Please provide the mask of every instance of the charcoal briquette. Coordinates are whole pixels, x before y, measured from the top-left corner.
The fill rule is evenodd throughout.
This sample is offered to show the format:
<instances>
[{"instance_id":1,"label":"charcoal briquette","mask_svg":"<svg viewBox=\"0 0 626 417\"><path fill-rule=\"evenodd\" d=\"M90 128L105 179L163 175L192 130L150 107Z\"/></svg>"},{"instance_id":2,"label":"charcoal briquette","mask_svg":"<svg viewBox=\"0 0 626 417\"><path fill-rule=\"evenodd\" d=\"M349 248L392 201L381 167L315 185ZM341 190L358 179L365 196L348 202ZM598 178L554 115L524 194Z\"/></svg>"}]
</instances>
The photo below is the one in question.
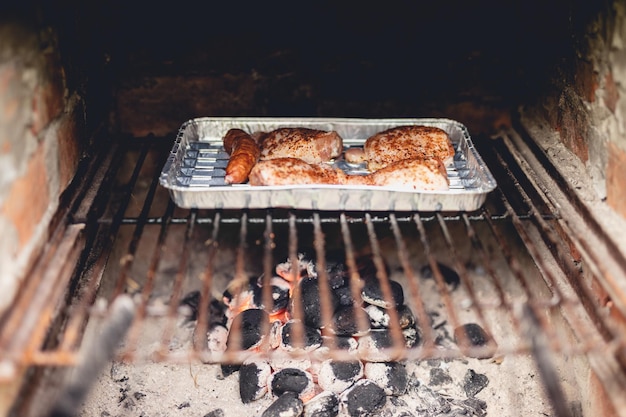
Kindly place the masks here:
<instances>
[{"instance_id":1,"label":"charcoal briquette","mask_svg":"<svg viewBox=\"0 0 626 417\"><path fill-rule=\"evenodd\" d=\"M395 359L391 356L391 352L385 352L384 349L388 349L393 347L393 339L389 329L372 329L368 334L359 338L358 343L358 351L361 358L366 361L377 362L387 362Z\"/></svg>"},{"instance_id":2,"label":"charcoal briquette","mask_svg":"<svg viewBox=\"0 0 626 417\"><path fill-rule=\"evenodd\" d=\"M401 330L405 340L405 344L407 348L412 348L418 346L421 341L421 334L419 329L416 324Z\"/></svg>"},{"instance_id":3,"label":"charcoal briquette","mask_svg":"<svg viewBox=\"0 0 626 417\"><path fill-rule=\"evenodd\" d=\"M486 375L477 373L473 370L469 369L465 375L463 381L463 388L467 396L471 398L473 397L481 391L488 385L489 381L488 377Z\"/></svg>"},{"instance_id":4,"label":"charcoal briquette","mask_svg":"<svg viewBox=\"0 0 626 417\"><path fill-rule=\"evenodd\" d=\"M309 251L299 251L297 258L298 264L295 272L292 266L291 258L289 256L284 262L277 264L275 271L277 275L290 282L294 279L294 271L297 277L316 277L314 256L310 255L315 252Z\"/></svg>"},{"instance_id":5,"label":"charcoal briquette","mask_svg":"<svg viewBox=\"0 0 626 417\"><path fill-rule=\"evenodd\" d=\"M357 269L360 276L362 280L377 279L377 268L372 255L364 255L356 258ZM383 265L385 272L386 276L389 276L391 271L388 265L383 261L384 265Z\"/></svg>"},{"instance_id":6,"label":"charcoal briquette","mask_svg":"<svg viewBox=\"0 0 626 417\"><path fill-rule=\"evenodd\" d=\"M240 364L221 364L220 368L221 370L221 378L225 378L239 371L239 370L241 366Z\"/></svg>"},{"instance_id":7,"label":"charcoal briquette","mask_svg":"<svg viewBox=\"0 0 626 417\"><path fill-rule=\"evenodd\" d=\"M404 295L402 285L398 282L390 279L389 282L391 292L392 300L386 300L383 294L380 281L377 279L366 279L364 283L361 293L364 302L384 308L390 308L393 306L398 307L404 303Z\"/></svg>"},{"instance_id":8,"label":"charcoal briquette","mask_svg":"<svg viewBox=\"0 0 626 417\"><path fill-rule=\"evenodd\" d=\"M367 362L365 365L364 374L365 378L371 380L381 387L382 387L387 395L398 396L404 394L407 388L408 380L407 372L405 366L399 362L380 362L382 363Z\"/></svg>"},{"instance_id":9,"label":"charcoal briquette","mask_svg":"<svg viewBox=\"0 0 626 417\"><path fill-rule=\"evenodd\" d=\"M296 417L300 416L304 409L303 402L295 392L285 392L272 403L261 415L261 417Z\"/></svg>"},{"instance_id":10,"label":"charcoal briquette","mask_svg":"<svg viewBox=\"0 0 626 417\"><path fill-rule=\"evenodd\" d=\"M220 353L226 351L227 346L228 332L225 326L220 324L218 325L214 325L208 330L207 335L207 343L208 351L212 353Z\"/></svg>"},{"instance_id":11,"label":"charcoal briquette","mask_svg":"<svg viewBox=\"0 0 626 417\"><path fill-rule=\"evenodd\" d=\"M354 337L348 336L343 336L335 335L333 336L322 336L323 340L323 346L328 347L332 346L333 341L334 343L334 347L335 349L352 351L356 350L358 346L358 342Z\"/></svg>"},{"instance_id":12,"label":"charcoal briquette","mask_svg":"<svg viewBox=\"0 0 626 417\"><path fill-rule=\"evenodd\" d=\"M340 307L335 313L333 317L333 324L330 331L340 336L359 336L363 335L369 331L369 320L365 320L362 324L356 311L362 312L362 317L367 318L367 313L362 308L357 307L359 310L352 306L347 306L343 307Z\"/></svg>"},{"instance_id":13,"label":"charcoal briquette","mask_svg":"<svg viewBox=\"0 0 626 417\"><path fill-rule=\"evenodd\" d=\"M234 319L231 325L227 345L230 349L238 349L235 342L236 337L234 329L239 329L238 333L240 337L240 345L242 350L246 350L252 347L259 345L264 336L263 332L269 330L269 317L268 313L260 309L247 309L238 314Z\"/></svg>"},{"instance_id":14,"label":"charcoal briquette","mask_svg":"<svg viewBox=\"0 0 626 417\"><path fill-rule=\"evenodd\" d=\"M306 400L310 399L314 395L315 387L311 374L300 369L292 368L286 368L272 374L268 382L272 394L279 397L286 392L293 392L299 395L301 399Z\"/></svg>"},{"instance_id":15,"label":"charcoal briquette","mask_svg":"<svg viewBox=\"0 0 626 417\"><path fill-rule=\"evenodd\" d=\"M481 359L490 358L495 350L495 342L486 332L481 326L475 323L468 323L458 327L454 331L454 341L461 347L465 347L469 348L476 347L488 347L487 351L483 352L468 352L473 356Z\"/></svg>"},{"instance_id":16,"label":"charcoal briquette","mask_svg":"<svg viewBox=\"0 0 626 417\"><path fill-rule=\"evenodd\" d=\"M335 297L337 300L338 306L351 306L355 305L354 299L351 288L348 284L344 286L340 287L333 290ZM360 304L363 299L358 299L356 305Z\"/></svg>"},{"instance_id":17,"label":"charcoal briquette","mask_svg":"<svg viewBox=\"0 0 626 417\"><path fill-rule=\"evenodd\" d=\"M227 322L226 311L228 307L222 302L212 297L208 306L207 317L209 318L208 322L209 326L216 325L220 325L225 326ZM185 295L178 305L188 307L189 315L185 318L189 321L193 321L198 319L198 316L201 299L200 291L192 291Z\"/></svg>"},{"instance_id":18,"label":"charcoal briquette","mask_svg":"<svg viewBox=\"0 0 626 417\"><path fill-rule=\"evenodd\" d=\"M310 400L304 407L304 417L336 417L339 413L339 398L335 393L328 391L323 391Z\"/></svg>"},{"instance_id":19,"label":"charcoal briquette","mask_svg":"<svg viewBox=\"0 0 626 417\"><path fill-rule=\"evenodd\" d=\"M383 389L373 382L367 379L361 379L355 383L352 387L346 390L341 396L341 402L344 408L351 417L360 417L375 416L385 406L387 398Z\"/></svg>"},{"instance_id":20,"label":"charcoal briquette","mask_svg":"<svg viewBox=\"0 0 626 417\"><path fill-rule=\"evenodd\" d=\"M324 390L337 393L341 393L351 386L358 380L362 378L363 374L363 364L359 361L345 361L325 360L322 364L318 373L318 385Z\"/></svg>"},{"instance_id":21,"label":"charcoal briquette","mask_svg":"<svg viewBox=\"0 0 626 417\"><path fill-rule=\"evenodd\" d=\"M319 282L317 278L307 277L300 280L298 291L300 297L304 322L309 326L320 329L325 325L322 321L321 305L319 285ZM338 301L332 290L329 301L331 309L334 312L338 305ZM292 300L289 304L289 311L292 317L296 317L295 312L295 300Z\"/></svg>"},{"instance_id":22,"label":"charcoal briquette","mask_svg":"<svg viewBox=\"0 0 626 417\"><path fill-rule=\"evenodd\" d=\"M249 403L260 399L267 391L267 382L272 372L269 364L264 361L257 361L253 362L245 363L240 367L239 374L239 386L240 396L243 403Z\"/></svg>"},{"instance_id":23,"label":"charcoal briquette","mask_svg":"<svg viewBox=\"0 0 626 417\"><path fill-rule=\"evenodd\" d=\"M321 346L322 342L321 330L302 324L296 320L290 320L281 327L281 348L287 351L297 349L297 344L303 342L304 344L301 348L307 351L313 350ZM295 340L295 326L301 326L303 341Z\"/></svg>"},{"instance_id":24,"label":"charcoal briquette","mask_svg":"<svg viewBox=\"0 0 626 417\"><path fill-rule=\"evenodd\" d=\"M272 304L272 308L271 313L278 313L285 310L288 306L290 297L291 284L282 278L280 277L273 277L270 281ZM263 298L263 275L258 280L259 285L253 286L253 301L254 305L261 309L265 309L265 304Z\"/></svg>"},{"instance_id":25,"label":"charcoal briquette","mask_svg":"<svg viewBox=\"0 0 626 417\"><path fill-rule=\"evenodd\" d=\"M437 267L441 273L445 283L450 286L451 290L455 290L459 286L460 282L460 277L457 272L453 269L442 263L437 262ZM429 265L425 265L421 270L421 274L423 278L430 279L434 279L434 274L432 269Z\"/></svg>"}]
</instances>

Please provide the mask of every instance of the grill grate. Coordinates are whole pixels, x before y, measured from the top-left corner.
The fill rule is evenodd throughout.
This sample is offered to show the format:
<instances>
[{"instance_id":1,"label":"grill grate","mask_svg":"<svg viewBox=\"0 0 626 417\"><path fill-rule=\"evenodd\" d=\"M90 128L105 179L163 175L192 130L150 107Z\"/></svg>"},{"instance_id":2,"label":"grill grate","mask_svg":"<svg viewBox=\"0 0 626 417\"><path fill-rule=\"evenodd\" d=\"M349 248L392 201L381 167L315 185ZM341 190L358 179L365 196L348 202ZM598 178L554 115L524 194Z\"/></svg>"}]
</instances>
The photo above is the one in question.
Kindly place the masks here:
<instances>
[{"instance_id":1,"label":"grill grate","mask_svg":"<svg viewBox=\"0 0 626 417\"><path fill-rule=\"evenodd\" d=\"M533 354L553 400L564 396L555 385L555 355L584 355L619 405L619 395L626 387L619 359L625 347L619 319L606 314L581 276L580 260L567 237L558 208L544 195L553 192L538 185L516 153L507 135L499 140L475 143L500 184L480 210L471 213L327 212L292 210L190 210L177 208L158 185L159 173L170 146L167 141L145 140L113 146L102 161L95 161L92 178L99 178L97 192L86 186L83 203L73 212L72 241L82 228L86 251L80 256L70 284L69 304L53 324L60 330L44 340L44 332L28 333L33 328L42 328L34 321L45 293L26 292L18 310L4 319L0 341L6 380L19 365L71 365L78 361L82 336L88 321L106 320L115 299L130 293L135 304L134 320L118 356L127 361L153 360L186 363L191 359L206 362L240 362L245 355L234 351L218 357L207 351L205 335L210 326L210 316L199 314L192 345L187 349L173 349L180 328L181 312L178 305L190 289L200 290L199 311L207 311L212 298L220 295L226 282L247 282L251 273L264 276L263 299L268 310L272 303L269 281L277 263L289 259L295 265L300 248L312 247L320 274L321 314L325 322L332 320L328 277L325 272L326 252L338 248L344 250L354 297L360 290L357 257L365 251L372 256L385 300L391 301L390 275L402 277L405 293L421 330L422 344L406 350L395 308L389 310L394 343L389 352L410 359L455 358ZM441 344L436 329L445 324L454 329L470 321L479 324L498 346L472 347L462 332L458 343ZM458 272L458 288L452 291L441 268L442 263ZM331 338L330 358L350 359L352 354L335 348ZM73 253L70 247L60 238L58 254ZM302 338L304 330L296 325L294 338ZM422 267L432 270L433 279L425 278ZM23 324L19 315L32 318L33 324ZM294 313L298 319L301 306L296 305ZM156 325L160 332L145 332ZM363 314L357 314L357 320L368 320ZM67 267L61 263L54 272ZM392 264L388 273L384 264ZM434 308L441 315L433 317Z\"/></svg>"}]
</instances>

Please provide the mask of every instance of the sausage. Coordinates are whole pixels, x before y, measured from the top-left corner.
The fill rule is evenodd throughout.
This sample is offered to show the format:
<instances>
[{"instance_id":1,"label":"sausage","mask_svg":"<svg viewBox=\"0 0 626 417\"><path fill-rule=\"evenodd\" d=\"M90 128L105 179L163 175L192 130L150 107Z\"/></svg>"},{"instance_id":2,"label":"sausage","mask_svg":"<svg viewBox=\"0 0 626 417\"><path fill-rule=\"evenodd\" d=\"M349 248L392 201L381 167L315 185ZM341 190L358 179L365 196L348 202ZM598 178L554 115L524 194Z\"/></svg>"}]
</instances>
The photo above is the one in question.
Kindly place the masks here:
<instances>
[{"instance_id":1,"label":"sausage","mask_svg":"<svg viewBox=\"0 0 626 417\"><path fill-rule=\"evenodd\" d=\"M250 135L241 129L230 129L223 138L223 144L226 151L230 156L226 169L225 183L230 184L236 184L245 182L252 168L256 163L260 156L260 147Z\"/></svg>"}]
</instances>

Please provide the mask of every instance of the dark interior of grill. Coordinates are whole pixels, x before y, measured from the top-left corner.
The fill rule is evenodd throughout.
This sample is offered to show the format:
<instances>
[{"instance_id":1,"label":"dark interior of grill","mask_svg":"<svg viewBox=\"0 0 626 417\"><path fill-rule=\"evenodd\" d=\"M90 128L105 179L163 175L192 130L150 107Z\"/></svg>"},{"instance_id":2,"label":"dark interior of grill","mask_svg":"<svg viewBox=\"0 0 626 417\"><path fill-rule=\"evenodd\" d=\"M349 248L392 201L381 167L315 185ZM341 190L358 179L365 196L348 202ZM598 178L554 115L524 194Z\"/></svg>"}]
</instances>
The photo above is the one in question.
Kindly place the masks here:
<instances>
[{"instance_id":1,"label":"dark interior of grill","mask_svg":"<svg viewBox=\"0 0 626 417\"><path fill-rule=\"evenodd\" d=\"M220 375L226 364L241 364L241 357L212 358L201 335L211 329L211 315L187 321L180 305L193 290L199 293L197 309L204 312L232 281L264 276L265 297L276 263L295 260L304 248L321 270L332 253L341 252L351 275L360 256L371 256L383 289L392 279L401 282L420 329L421 344L402 350L402 359L430 377L448 371L455 390L465 381L453 373L471 369L492 379L482 392L462 398L486 400L487 410L472 408L450 392L433 397L449 404L449 409L412 410L413 415L487 415L624 416L626 383L623 331L624 293L619 294L626 256L537 141L526 109L541 110L567 85L579 85L577 61L592 18L610 7L604 2L485 2L318 3L269 5L265 3L147 4L113 1L94 4L66 1L8 6L6 16L43 28L54 27L69 89L83 98L82 158L50 227L50 242L1 324L0 346L5 354L3 380L19 381L7 416L60 415L151 415L157 402L165 415L209 415L210 410L257 415L272 402L267 396L256 410L227 404L238 396L219 398L208 391L214 386L233 384L233 376ZM477 211L332 211L281 209L189 209L177 207L158 180L181 124L196 117L259 117L450 118L466 125L477 149L499 184ZM454 336L454 330L468 323L479 324L496 345L476 346ZM325 356L347 359L351 356L334 347ZM459 282L450 283L447 267L457 272ZM174 387L182 381L189 383L184 394ZM45 328L37 319L50 318Z\"/></svg>"}]
</instances>

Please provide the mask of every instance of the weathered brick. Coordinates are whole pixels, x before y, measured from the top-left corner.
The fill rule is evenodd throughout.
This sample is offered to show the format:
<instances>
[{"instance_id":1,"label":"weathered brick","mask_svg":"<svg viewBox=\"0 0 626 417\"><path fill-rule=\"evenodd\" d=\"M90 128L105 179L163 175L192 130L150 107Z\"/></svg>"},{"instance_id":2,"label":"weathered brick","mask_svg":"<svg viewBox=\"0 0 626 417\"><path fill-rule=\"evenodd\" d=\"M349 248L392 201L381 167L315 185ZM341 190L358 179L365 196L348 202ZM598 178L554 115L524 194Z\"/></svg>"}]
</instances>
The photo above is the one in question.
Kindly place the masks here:
<instances>
[{"instance_id":1,"label":"weathered brick","mask_svg":"<svg viewBox=\"0 0 626 417\"><path fill-rule=\"evenodd\" d=\"M586 139L589 127L589 117L581 98L571 89L567 88L562 93L559 101L558 128L560 137L565 146L573 152L582 162L587 162L589 158L589 151Z\"/></svg>"},{"instance_id":2,"label":"weathered brick","mask_svg":"<svg viewBox=\"0 0 626 417\"><path fill-rule=\"evenodd\" d=\"M58 166L60 187L63 188L71 181L78 165L80 155L79 138L79 128L77 119L74 111L64 116L60 121L57 132L58 148Z\"/></svg>"},{"instance_id":3,"label":"weathered brick","mask_svg":"<svg viewBox=\"0 0 626 417\"><path fill-rule=\"evenodd\" d=\"M626 151L625 151L610 141L608 147L609 155L606 174L607 202L612 208L626 218L626 177L624 174L624 166L626 166Z\"/></svg>"},{"instance_id":4,"label":"weathered brick","mask_svg":"<svg viewBox=\"0 0 626 417\"><path fill-rule=\"evenodd\" d=\"M604 86L605 93L604 96L604 103L611 112L614 113L616 109L619 98L619 93L618 88L613 77L612 72L608 72L605 77Z\"/></svg>"},{"instance_id":5,"label":"weathered brick","mask_svg":"<svg viewBox=\"0 0 626 417\"><path fill-rule=\"evenodd\" d=\"M48 187L48 178L43 144L40 145L30 159L25 173L13 183L10 190L7 198L0 209L0 214L7 217L14 225L18 232L20 247L22 247L28 242L37 226L42 219L47 209L50 199Z\"/></svg>"}]
</instances>

